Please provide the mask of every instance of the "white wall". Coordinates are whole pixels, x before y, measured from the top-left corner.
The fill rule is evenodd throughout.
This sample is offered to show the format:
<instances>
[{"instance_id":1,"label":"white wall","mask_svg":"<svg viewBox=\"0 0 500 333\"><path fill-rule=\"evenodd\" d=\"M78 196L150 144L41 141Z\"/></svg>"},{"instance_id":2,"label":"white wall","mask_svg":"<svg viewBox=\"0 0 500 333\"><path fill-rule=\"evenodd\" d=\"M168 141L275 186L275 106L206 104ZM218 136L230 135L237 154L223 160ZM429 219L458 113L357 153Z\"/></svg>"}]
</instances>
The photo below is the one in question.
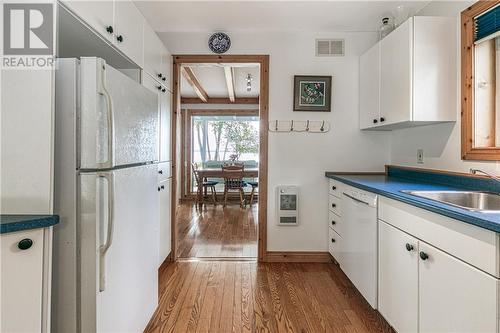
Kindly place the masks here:
<instances>
[{"instance_id":1,"label":"white wall","mask_svg":"<svg viewBox=\"0 0 500 333\"><path fill-rule=\"evenodd\" d=\"M268 234L268 251L327 251L327 180L324 176L324 171L382 171L384 164L390 161L389 133L361 132L358 128L358 65L359 55L376 42L376 33L335 33L316 35L308 33L287 32L271 32L267 33L229 33L232 39L231 54L270 54L270 110L269 119L291 120L326 120L332 123L332 129L328 134L269 133L269 167ZM293 78L294 74L333 75L332 113L321 113L293 112ZM275 210L275 187L281 184L292 184L300 186L300 225L296 227L281 227L276 225ZM158 33L173 54L209 54L207 43L209 34L201 33ZM346 38L346 56L338 58L316 58L314 46L315 38L331 38Z\"/></svg>"},{"instance_id":2,"label":"white wall","mask_svg":"<svg viewBox=\"0 0 500 333\"><path fill-rule=\"evenodd\" d=\"M457 23L456 35L457 41L457 73L458 77L457 92L457 122L452 124L443 124L393 131L391 141L392 150L391 153L391 163L397 165L403 165L459 171L463 171L467 172L471 167L483 169L486 171L495 172L500 171L500 163L496 162L487 162L461 161L461 136L460 113L460 22L459 13L476 1L434 1L422 9L417 15L436 16L445 16L456 17ZM417 149L424 149L424 164L416 164Z\"/></svg>"}]
</instances>

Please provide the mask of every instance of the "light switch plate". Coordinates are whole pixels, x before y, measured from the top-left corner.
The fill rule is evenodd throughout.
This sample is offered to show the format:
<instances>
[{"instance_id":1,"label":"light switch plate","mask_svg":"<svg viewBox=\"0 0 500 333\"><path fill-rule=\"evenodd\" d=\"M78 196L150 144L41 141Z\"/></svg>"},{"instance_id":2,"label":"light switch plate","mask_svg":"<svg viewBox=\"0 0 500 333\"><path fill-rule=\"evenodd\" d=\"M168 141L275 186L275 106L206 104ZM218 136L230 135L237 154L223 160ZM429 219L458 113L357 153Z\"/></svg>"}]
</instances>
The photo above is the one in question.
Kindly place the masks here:
<instances>
[{"instance_id":1,"label":"light switch plate","mask_svg":"<svg viewBox=\"0 0 500 333\"><path fill-rule=\"evenodd\" d=\"M417 149L417 163L419 164L423 164L424 162L424 153L423 149Z\"/></svg>"}]
</instances>

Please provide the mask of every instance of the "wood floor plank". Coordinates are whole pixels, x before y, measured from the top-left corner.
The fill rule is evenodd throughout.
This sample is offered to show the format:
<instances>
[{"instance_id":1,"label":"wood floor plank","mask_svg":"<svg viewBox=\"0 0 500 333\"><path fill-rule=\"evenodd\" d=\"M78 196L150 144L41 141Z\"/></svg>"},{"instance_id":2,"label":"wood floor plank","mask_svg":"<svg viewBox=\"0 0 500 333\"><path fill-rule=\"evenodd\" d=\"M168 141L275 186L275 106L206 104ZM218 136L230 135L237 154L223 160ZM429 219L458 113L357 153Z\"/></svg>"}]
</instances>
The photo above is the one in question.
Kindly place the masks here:
<instances>
[{"instance_id":1,"label":"wood floor plank","mask_svg":"<svg viewBox=\"0 0 500 333\"><path fill-rule=\"evenodd\" d=\"M241 208L236 204L228 204L225 208L221 205L205 205L201 208L191 203L184 203L179 207L177 216L178 232L178 252L180 258L190 258L197 257L201 258L212 257L226 257L230 258L253 257L257 257L257 244L258 240L257 225L258 208L256 204L245 208Z\"/></svg>"}]
</instances>

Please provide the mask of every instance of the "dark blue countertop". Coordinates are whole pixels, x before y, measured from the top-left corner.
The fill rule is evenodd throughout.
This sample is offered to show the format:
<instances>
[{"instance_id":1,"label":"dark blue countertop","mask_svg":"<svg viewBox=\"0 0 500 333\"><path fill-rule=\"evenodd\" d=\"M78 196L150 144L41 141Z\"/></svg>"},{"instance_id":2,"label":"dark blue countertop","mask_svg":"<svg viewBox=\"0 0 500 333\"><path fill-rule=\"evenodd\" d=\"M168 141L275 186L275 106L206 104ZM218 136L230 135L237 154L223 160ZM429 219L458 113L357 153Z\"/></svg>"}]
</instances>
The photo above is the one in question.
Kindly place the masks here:
<instances>
[{"instance_id":1,"label":"dark blue countertop","mask_svg":"<svg viewBox=\"0 0 500 333\"><path fill-rule=\"evenodd\" d=\"M483 213L471 211L431 200L400 192L402 190L481 190L485 191L498 192L498 185L493 183L489 180L483 179L462 179L470 177L458 176L443 180L432 179L436 175L422 174L408 174L404 175L400 174L401 170L394 172L389 171L387 175L364 175L346 174L331 172L326 172L325 176L339 181L346 184L421 208L436 213L493 231L500 233L500 213Z\"/></svg>"},{"instance_id":2,"label":"dark blue countertop","mask_svg":"<svg viewBox=\"0 0 500 333\"><path fill-rule=\"evenodd\" d=\"M0 234L32 229L41 228L52 226L59 223L59 215L12 215L2 214L0 217Z\"/></svg>"}]
</instances>

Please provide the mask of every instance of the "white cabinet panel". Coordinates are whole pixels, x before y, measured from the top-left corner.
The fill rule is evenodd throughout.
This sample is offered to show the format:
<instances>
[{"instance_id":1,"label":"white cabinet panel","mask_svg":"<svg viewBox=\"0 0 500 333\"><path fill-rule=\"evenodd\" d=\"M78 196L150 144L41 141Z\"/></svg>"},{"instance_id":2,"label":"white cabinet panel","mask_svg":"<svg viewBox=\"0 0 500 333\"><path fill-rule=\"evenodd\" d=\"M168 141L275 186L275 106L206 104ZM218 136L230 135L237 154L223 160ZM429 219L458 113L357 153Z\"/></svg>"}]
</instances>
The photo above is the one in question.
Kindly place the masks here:
<instances>
[{"instance_id":1,"label":"white cabinet panel","mask_svg":"<svg viewBox=\"0 0 500 333\"><path fill-rule=\"evenodd\" d=\"M342 183L332 179L330 179L329 184L329 191L330 195L337 196L335 197L341 198L342 194L342 190L343 186Z\"/></svg>"},{"instance_id":2,"label":"white cabinet panel","mask_svg":"<svg viewBox=\"0 0 500 333\"><path fill-rule=\"evenodd\" d=\"M413 18L410 18L386 37L380 42L381 52L380 51L381 61L380 102L380 122L383 124L390 124L412 120L411 107L412 78Z\"/></svg>"},{"instance_id":3,"label":"white cabinet panel","mask_svg":"<svg viewBox=\"0 0 500 333\"><path fill-rule=\"evenodd\" d=\"M156 78L158 78L158 75L162 73L162 59L164 47L157 35L149 25L144 25L144 70L151 75Z\"/></svg>"},{"instance_id":4,"label":"white cabinet panel","mask_svg":"<svg viewBox=\"0 0 500 333\"><path fill-rule=\"evenodd\" d=\"M329 228L329 237L328 241L329 245L329 252L335 259L339 264L341 266L343 265L342 258L342 248L341 250L342 242L342 238L331 228Z\"/></svg>"},{"instance_id":5,"label":"white cabinet panel","mask_svg":"<svg viewBox=\"0 0 500 333\"><path fill-rule=\"evenodd\" d=\"M143 66L143 28L144 20L140 12L131 1L116 1L115 4L114 27L115 33L115 42L118 48L132 60L141 67Z\"/></svg>"},{"instance_id":6,"label":"white cabinet panel","mask_svg":"<svg viewBox=\"0 0 500 333\"><path fill-rule=\"evenodd\" d=\"M105 38L113 42L113 35L106 30L110 25L114 29L114 22L113 18L114 12L114 1L80 1L68 0L63 3L73 12Z\"/></svg>"},{"instance_id":7,"label":"white cabinet panel","mask_svg":"<svg viewBox=\"0 0 500 333\"><path fill-rule=\"evenodd\" d=\"M404 332L406 333L417 332L418 326L418 241L409 235L379 220L379 271L378 310L397 332Z\"/></svg>"},{"instance_id":8,"label":"white cabinet panel","mask_svg":"<svg viewBox=\"0 0 500 333\"><path fill-rule=\"evenodd\" d=\"M378 43L360 57L360 95L359 99L360 103L360 128L363 129L369 128L379 124L380 110L380 43Z\"/></svg>"},{"instance_id":9,"label":"white cabinet panel","mask_svg":"<svg viewBox=\"0 0 500 333\"><path fill-rule=\"evenodd\" d=\"M344 234L343 233L343 223L341 217L331 211L329 211L329 224L330 228L331 228L340 235Z\"/></svg>"},{"instance_id":10,"label":"white cabinet panel","mask_svg":"<svg viewBox=\"0 0 500 333\"><path fill-rule=\"evenodd\" d=\"M43 235L44 229L34 229L34 230L15 232L1 235L1 286L0 309L1 313L0 332L40 332L42 325L43 258L44 241ZM18 249L18 243L24 239L31 239L34 244L29 248L25 250Z\"/></svg>"},{"instance_id":11,"label":"white cabinet panel","mask_svg":"<svg viewBox=\"0 0 500 333\"><path fill-rule=\"evenodd\" d=\"M499 299L498 280L459 260L421 241L419 247L420 255L424 254L428 256L427 260L419 259L419 302L420 332L498 332L498 305Z\"/></svg>"},{"instance_id":12,"label":"white cabinet panel","mask_svg":"<svg viewBox=\"0 0 500 333\"><path fill-rule=\"evenodd\" d=\"M172 95L169 91L165 91L162 89L159 100L160 104L160 161L171 161L171 111Z\"/></svg>"},{"instance_id":13,"label":"white cabinet panel","mask_svg":"<svg viewBox=\"0 0 500 333\"><path fill-rule=\"evenodd\" d=\"M160 202L159 211L159 216L160 220L159 227L159 241L160 245L159 262L160 266L166 258L171 252L171 194L172 190L171 185L172 183L170 178L160 183L159 188L159 198Z\"/></svg>"},{"instance_id":14,"label":"white cabinet panel","mask_svg":"<svg viewBox=\"0 0 500 333\"><path fill-rule=\"evenodd\" d=\"M162 55L162 59L161 68L164 78L162 76L162 80L167 89L172 90L171 83L172 85L172 56L168 50L164 49L164 51Z\"/></svg>"},{"instance_id":15,"label":"white cabinet panel","mask_svg":"<svg viewBox=\"0 0 500 333\"><path fill-rule=\"evenodd\" d=\"M335 196L331 195L329 195L329 210L340 216L342 215L341 212L341 206L340 208L341 199Z\"/></svg>"}]
</instances>

